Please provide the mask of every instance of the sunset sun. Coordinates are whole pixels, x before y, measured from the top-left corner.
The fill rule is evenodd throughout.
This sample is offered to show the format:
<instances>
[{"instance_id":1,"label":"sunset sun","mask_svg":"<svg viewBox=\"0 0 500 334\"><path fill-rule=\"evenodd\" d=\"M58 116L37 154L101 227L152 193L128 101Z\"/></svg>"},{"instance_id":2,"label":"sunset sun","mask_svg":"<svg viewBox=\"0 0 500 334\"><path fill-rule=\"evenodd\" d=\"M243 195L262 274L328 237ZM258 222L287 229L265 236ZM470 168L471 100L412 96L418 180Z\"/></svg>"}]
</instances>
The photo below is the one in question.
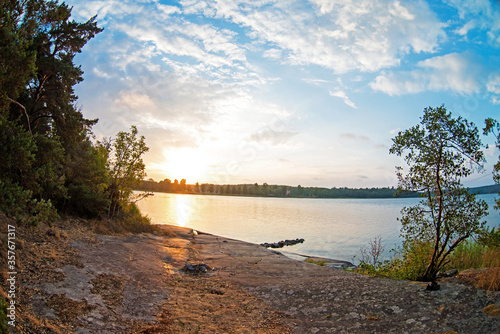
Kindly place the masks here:
<instances>
[{"instance_id":1,"label":"sunset sun","mask_svg":"<svg viewBox=\"0 0 500 334\"><path fill-rule=\"evenodd\" d=\"M182 179L186 179L188 183L195 183L206 177L207 165L202 153L200 150L192 149L180 149L173 151L168 151L167 158L167 160L164 165L163 170L165 177L172 180L177 179L180 181Z\"/></svg>"}]
</instances>

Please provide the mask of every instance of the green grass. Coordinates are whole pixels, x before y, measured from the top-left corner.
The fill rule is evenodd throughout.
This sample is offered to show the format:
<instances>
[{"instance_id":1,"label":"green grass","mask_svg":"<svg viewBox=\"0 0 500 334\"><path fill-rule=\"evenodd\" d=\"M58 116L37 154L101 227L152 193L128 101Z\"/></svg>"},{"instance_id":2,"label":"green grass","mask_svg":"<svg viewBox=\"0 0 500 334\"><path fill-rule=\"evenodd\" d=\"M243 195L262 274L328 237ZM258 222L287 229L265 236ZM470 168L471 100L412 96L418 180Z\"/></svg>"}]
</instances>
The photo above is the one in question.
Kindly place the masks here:
<instances>
[{"instance_id":1,"label":"green grass","mask_svg":"<svg viewBox=\"0 0 500 334\"><path fill-rule=\"evenodd\" d=\"M116 218L98 221L93 221L93 228L96 233L107 234L136 233L151 233L160 232L157 226L153 225L148 217L142 215L137 206L133 204L129 204L127 208Z\"/></svg>"},{"instance_id":2,"label":"green grass","mask_svg":"<svg viewBox=\"0 0 500 334\"><path fill-rule=\"evenodd\" d=\"M458 246L453 253L449 255L447 259L449 262L444 266L442 270L455 269L461 271L469 269L486 268L486 269L470 277L476 286L486 289L499 291L500 287L500 248L499 246L470 241L471 242L465 242ZM429 262L432 251L432 244L428 243L416 243L409 248L404 250L399 250L398 255L389 261L380 262L374 265L361 262L357 272L375 276L387 277L396 279L419 280L425 271L426 266Z\"/></svg>"},{"instance_id":3,"label":"green grass","mask_svg":"<svg viewBox=\"0 0 500 334\"><path fill-rule=\"evenodd\" d=\"M326 262L323 260L315 261L311 259L307 259L303 261L314 264L321 266L324 266Z\"/></svg>"}]
</instances>

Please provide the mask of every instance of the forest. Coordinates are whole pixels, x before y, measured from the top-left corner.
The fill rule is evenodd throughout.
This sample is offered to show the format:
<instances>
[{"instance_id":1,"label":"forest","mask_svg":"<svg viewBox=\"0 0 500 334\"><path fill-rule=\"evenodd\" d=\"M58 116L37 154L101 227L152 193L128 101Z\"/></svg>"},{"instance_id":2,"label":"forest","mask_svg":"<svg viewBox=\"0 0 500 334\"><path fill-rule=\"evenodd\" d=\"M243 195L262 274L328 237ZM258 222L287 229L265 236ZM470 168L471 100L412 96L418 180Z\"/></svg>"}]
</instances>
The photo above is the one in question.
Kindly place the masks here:
<instances>
[{"instance_id":1,"label":"forest","mask_svg":"<svg viewBox=\"0 0 500 334\"><path fill-rule=\"evenodd\" d=\"M168 178L159 182L150 179L142 181L140 185L135 188L137 190L177 193L193 193L219 195L261 196L264 197L306 197L329 198L393 198L398 189L394 188L367 188L363 189L345 188L302 187L301 185L296 186L280 185L269 185L266 183L259 185L258 183L250 184L230 184L223 185L203 183L187 184L185 178L180 181L176 180L172 182Z\"/></svg>"},{"instance_id":2,"label":"forest","mask_svg":"<svg viewBox=\"0 0 500 334\"><path fill-rule=\"evenodd\" d=\"M105 217L112 218L123 216L132 209L130 205L131 187L145 176L141 155L147 151L144 137L138 135L136 127L132 126L130 132L119 132L115 138L96 140L92 130L98 119L86 119L78 106L74 86L83 80L83 70L73 62L75 55L81 52L86 43L103 30L97 26L95 16L82 24L71 19L71 8L62 2L41 0L15 1L3 1L0 7L0 140L0 211L20 222L36 225L41 221L53 222L62 214L101 218Z\"/></svg>"},{"instance_id":3,"label":"forest","mask_svg":"<svg viewBox=\"0 0 500 334\"><path fill-rule=\"evenodd\" d=\"M287 197L310 198L382 198L405 197L418 197L418 192L398 192L398 189L394 187L370 188L361 188L335 187L331 188L317 187L309 187L281 185L269 185L266 183L259 185L258 183L250 184L242 184L222 185L202 183L191 184L187 184L185 179L172 181L168 179L157 182L152 179L144 180L135 187L136 190L152 192L182 193L193 194L220 195L250 196L271 197ZM500 185L490 185L492 186L479 187L470 189L471 193L478 193L482 194L497 193L500 191Z\"/></svg>"}]
</instances>

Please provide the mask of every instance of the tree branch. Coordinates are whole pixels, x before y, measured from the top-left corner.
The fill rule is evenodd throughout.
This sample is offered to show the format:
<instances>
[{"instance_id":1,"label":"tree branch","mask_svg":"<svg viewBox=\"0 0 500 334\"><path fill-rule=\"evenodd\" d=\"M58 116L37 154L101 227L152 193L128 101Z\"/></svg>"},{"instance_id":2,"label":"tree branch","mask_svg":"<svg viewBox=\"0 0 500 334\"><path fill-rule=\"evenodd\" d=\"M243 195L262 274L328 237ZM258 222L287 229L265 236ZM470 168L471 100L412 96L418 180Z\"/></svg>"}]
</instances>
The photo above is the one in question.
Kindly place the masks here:
<instances>
[{"instance_id":1,"label":"tree branch","mask_svg":"<svg viewBox=\"0 0 500 334\"><path fill-rule=\"evenodd\" d=\"M19 107L23 110L27 120L27 123L30 134L32 135L32 133L29 116L27 112L25 107L20 103L13 99L9 97L7 97L8 100L13 103Z\"/></svg>"}]
</instances>

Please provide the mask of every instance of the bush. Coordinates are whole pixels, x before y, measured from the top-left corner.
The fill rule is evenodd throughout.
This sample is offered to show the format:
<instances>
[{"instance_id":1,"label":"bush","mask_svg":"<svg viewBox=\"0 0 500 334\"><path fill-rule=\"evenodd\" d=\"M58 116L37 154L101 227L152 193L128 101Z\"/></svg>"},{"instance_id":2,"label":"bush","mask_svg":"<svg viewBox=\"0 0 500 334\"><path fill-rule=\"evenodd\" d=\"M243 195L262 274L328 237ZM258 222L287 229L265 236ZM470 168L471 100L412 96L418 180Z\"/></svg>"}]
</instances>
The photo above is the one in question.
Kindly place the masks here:
<instances>
[{"instance_id":1,"label":"bush","mask_svg":"<svg viewBox=\"0 0 500 334\"><path fill-rule=\"evenodd\" d=\"M381 262L372 263L372 261L367 261L362 259L358 267L361 268L360 272L371 275L397 279L416 280L422 280L432 253L432 243L414 242L396 250L391 251L396 254L392 259Z\"/></svg>"},{"instance_id":2,"label":"bush","mask_svg":"<svg viewBox=\"0 0 500 334\"><path fill-rule=\"evenodd\" d=\"M142 215L135 204L129 204L117 217L110 219L98 221L94 221L93 228L96 233L105 234L139 233L154 233L159 232L158 227L152 224L149 218Z\"/></svg>"},{"instance_id":3,"label":"bush","mask_svg":"<svg viewBox=\"0 0 500 334\"><path fill-rule=\"evenodd\" d=\"M494 248L499 247L500 247L500 225L499 227L490 229L489 228L483 233L479 236L478 241L481 244L485 246Z\"/></svg>"}]
</instances>

